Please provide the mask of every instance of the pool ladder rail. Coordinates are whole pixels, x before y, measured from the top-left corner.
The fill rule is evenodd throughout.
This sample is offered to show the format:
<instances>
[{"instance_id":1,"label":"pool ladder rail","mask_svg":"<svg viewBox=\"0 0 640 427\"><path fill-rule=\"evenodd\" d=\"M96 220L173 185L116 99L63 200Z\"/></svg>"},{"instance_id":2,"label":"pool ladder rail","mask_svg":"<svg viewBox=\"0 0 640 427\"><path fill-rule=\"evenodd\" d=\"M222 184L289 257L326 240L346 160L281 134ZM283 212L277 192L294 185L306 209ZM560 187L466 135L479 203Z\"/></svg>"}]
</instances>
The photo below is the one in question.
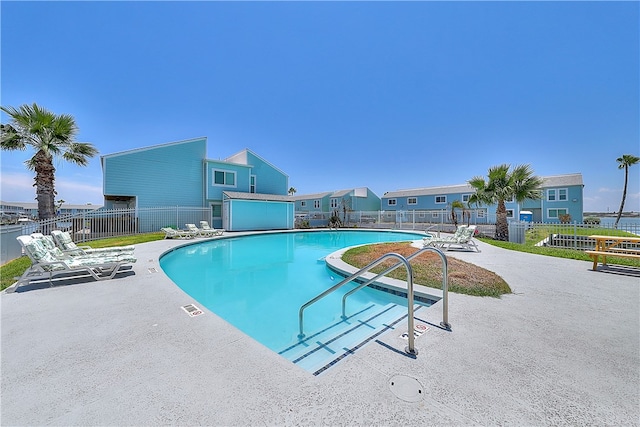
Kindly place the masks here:
<instances>
[{"instance_id":1,"label":"pool ladder rail","mask_svg":"<svg viewBox=\"0 0 640 427\"><path fill-rule=\"evenodd\" d=\"M346 300L349 296L372 283L381 277L404 265L407 271L408 329L408 344L404 351L414 356L418 354L415 344L415 338L413 333L410 332L414 330L414 307L413 272L409 261L415 258L421 254L428 251L437 253L440 257L442 261L443 319L440 325L447 330L451 330L451 326L448 321L448 282L447 278L448 264L446 257L440 249L432 247L425 247L406 258L399 254L395 253L387 253L320 294L310 300L301 306L299 310L299 333L298 338L301 339L305 337L303 330L304 318L304 310L311 305L350 282L358 278L389 258L397 258L399 262L373 277L360 284L355 288L345 294L342 299L342 318L346 319L347 317L345 312Z\"/></svg>"}]
</instances>

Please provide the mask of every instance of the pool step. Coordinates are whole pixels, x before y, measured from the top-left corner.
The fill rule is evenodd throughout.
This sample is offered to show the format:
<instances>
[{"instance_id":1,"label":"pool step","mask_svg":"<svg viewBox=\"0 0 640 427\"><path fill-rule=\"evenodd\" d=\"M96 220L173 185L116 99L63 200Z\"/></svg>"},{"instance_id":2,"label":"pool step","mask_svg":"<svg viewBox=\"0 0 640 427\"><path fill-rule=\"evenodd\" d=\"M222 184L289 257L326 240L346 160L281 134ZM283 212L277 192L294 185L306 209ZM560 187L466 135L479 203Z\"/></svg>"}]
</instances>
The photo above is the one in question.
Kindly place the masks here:
<instances>
[{"instance_id":1,"label":"pool step","mask_svg":"<svg viewBox=\"0 0 640 427\"><path fill-rule=\"evenodd\" d=\"M374 304L342 321L331 325L324 330L314 333L305 337L299 342L279 352L284 357L306 370L317 375L367 343L380 334L390 329L407 326L398 319L406 319L407 307L395 304L389 304L382 306Z\"/></svg>"}]
</instances>

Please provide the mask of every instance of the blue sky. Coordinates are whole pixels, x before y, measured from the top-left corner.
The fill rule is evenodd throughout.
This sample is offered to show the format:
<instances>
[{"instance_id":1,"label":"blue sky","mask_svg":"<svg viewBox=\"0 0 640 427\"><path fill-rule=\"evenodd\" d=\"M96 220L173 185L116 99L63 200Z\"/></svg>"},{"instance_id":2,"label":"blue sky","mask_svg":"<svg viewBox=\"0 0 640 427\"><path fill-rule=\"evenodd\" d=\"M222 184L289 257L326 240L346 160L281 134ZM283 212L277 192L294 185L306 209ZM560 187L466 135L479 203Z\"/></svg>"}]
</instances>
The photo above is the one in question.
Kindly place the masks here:
<instances>
[{"instance_id":1,"label":"blue sky","mask_svg":"<svg viewBox=\"0 0 640 427\"><path fill-rule=\"evenodd\" d=\"M218 160L248 147L290 175L290 184L303 194L366 186L380 196L392 190L464 183L493 165L529 163L538 176L583 173L585 210L615 211L619 207L624 176L614 160L623 154L640 155L640 8L638 2L105 2L2 2L1 7L1 105L14 106L35 102L55 112L73 114L81 130L77 140L94 143L101 155L207 135L209 158ZM71 203L102 204L102 172L98 156L85 168L57 162L57 196ZM33 175L22 164L33 152L1 152L1 198L6 201L34 201ZM640 167L631 167L626 210L640 211Z\"/></svg>"}]
</instances>

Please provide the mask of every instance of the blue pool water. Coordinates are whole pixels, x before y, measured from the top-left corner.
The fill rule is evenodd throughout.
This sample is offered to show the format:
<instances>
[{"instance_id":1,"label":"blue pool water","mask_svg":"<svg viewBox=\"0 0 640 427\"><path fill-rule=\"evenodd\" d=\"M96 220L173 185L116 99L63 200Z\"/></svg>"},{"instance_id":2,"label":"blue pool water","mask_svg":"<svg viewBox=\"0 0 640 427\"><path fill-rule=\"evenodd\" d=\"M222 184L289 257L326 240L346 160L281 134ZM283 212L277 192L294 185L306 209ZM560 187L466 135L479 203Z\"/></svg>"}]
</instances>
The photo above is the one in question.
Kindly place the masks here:
<instances>
[{"instance_id":1,"label":"blue pool water","mask_svg":"<svg viewBox=\"0 0 640 427\"><path fill-rule=\"evenodd\" d=\"M287 233L263 234L207 241L175 249L161 258L160 265L165 272L177 285L198 302L262 344L286 357L287 350L299 344L298 313L300 306L343 279L325 267L324 257L341 248L368 243L417 240L424 235L379 231L323 231ZM349 297L347 304L347 314L365 313L368 317L364 320L354 317L345 322L341 317L341 297L356 284L349 284L305 310L304 322L306 335L310 338L334 325L373 323L375 318L385 322L383 313L406 312L406 299L382 291L366 288Z\"/></svg>"}]
</instances>

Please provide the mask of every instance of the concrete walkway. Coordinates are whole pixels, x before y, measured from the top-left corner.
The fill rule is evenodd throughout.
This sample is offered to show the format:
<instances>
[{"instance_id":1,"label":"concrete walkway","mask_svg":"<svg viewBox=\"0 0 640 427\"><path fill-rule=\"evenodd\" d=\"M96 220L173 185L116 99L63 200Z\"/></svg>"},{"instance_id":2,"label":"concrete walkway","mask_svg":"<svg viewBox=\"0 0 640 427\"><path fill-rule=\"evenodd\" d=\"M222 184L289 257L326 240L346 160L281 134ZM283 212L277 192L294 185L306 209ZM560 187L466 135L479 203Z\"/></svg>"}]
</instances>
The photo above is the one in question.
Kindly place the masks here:
<instances>
[{"instance_id":1,"label":"concrete walkway","mask_svg":"<svg viewBox=\"0 0 640 427\"><path fill-rule=\"evenodd\" d=\"M402 351L407 342L399 338L407 325L386 334L315 378L246 336L209 311L197 317L189 317L180 307L195 302L166 277L158 265L158 255L181 242L159 241L136 246L137 261L132 272L112 280L42 288L24 288L14 294L1 293L2 382L1 387L1 425L497 425L640 425L640 281L637 270L620 274L590 271L591 263L512 252L480 243L481 253L446 253L496 272L509 283L514 293L499 299L450 294L449 315L452 332L438 328L442 313L440 303L417 312L418 319L432 324L428 331L416 339L417 358L408 358Z\"/></svg>"}]
</instances>

